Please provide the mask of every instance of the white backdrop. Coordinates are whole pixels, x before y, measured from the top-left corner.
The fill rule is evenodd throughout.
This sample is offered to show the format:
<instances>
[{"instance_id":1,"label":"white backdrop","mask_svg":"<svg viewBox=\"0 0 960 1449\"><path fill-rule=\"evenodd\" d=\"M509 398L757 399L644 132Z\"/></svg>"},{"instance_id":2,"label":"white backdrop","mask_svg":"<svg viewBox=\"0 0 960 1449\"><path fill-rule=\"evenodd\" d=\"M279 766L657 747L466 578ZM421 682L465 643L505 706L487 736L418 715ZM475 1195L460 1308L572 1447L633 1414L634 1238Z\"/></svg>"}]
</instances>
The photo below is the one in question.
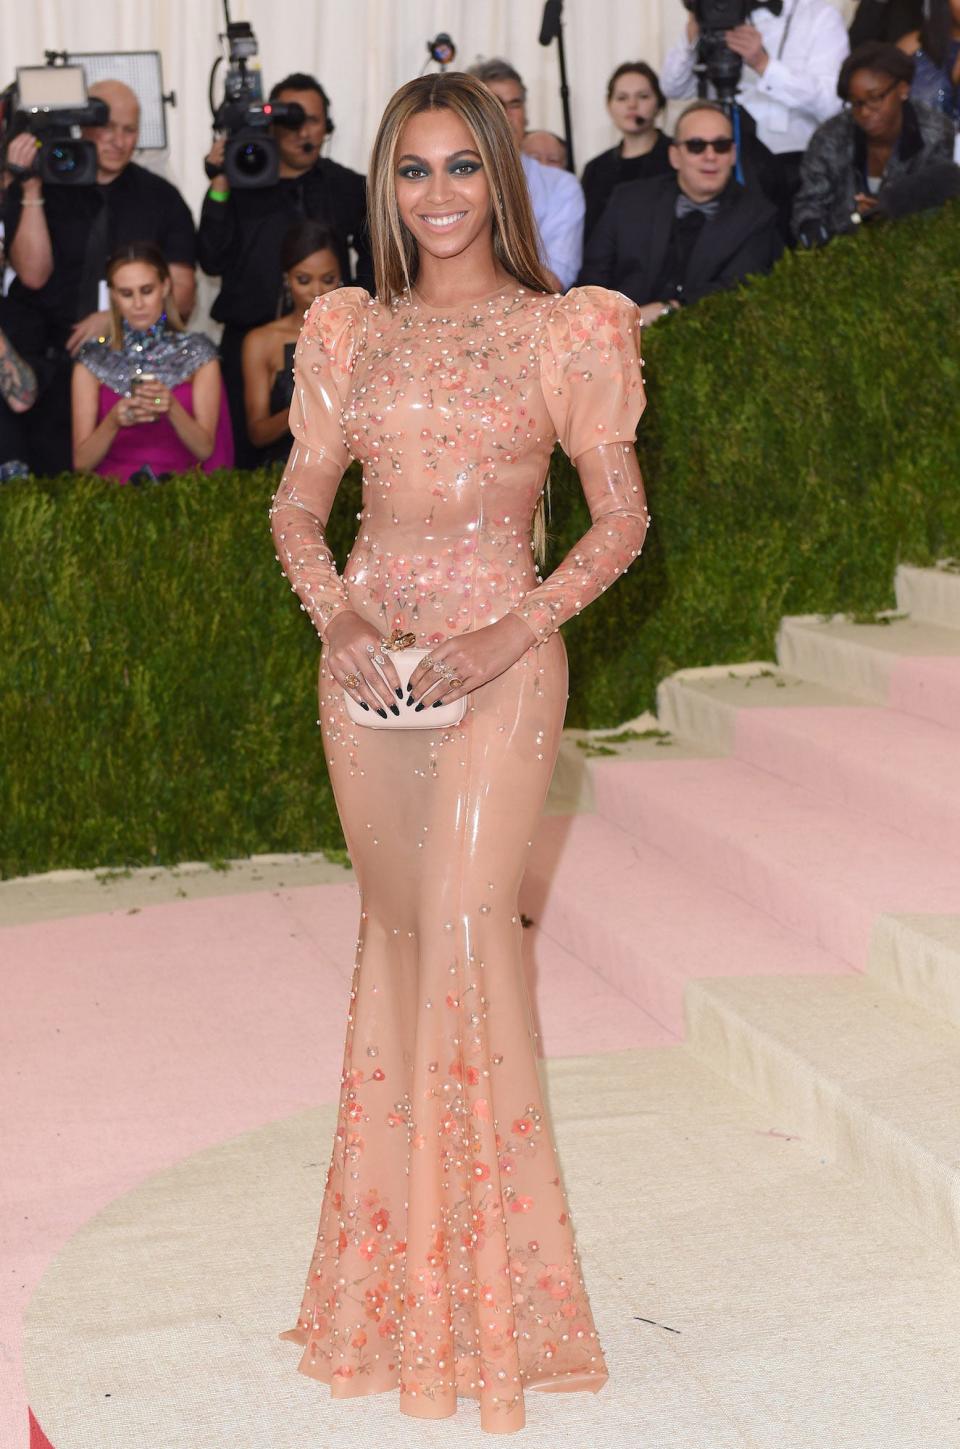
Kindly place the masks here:
<instances>
[{"instance_id":1,"label":"white backdrop","mask_svg":"<svg viewBox=\"0 0 960 1449\"><path fill-rule=\"evenodd\" d=\"M457 65L494 55L507 56L524 77L529 91L529 124L561 130L557 48L538 46L542 0L233 0L232 19L249 19L257 35L266 89L284 74L298 70L316 73L330 96L337 129L326 150L334 159L363 172L382 109L391 92L420 70L426 58L426 40L441 29L450 32L458 48ZM165 91L175 90L179 104L167 113L169 152L140 158L178 184L196 215L206 185L201 162L211 140L206 82L224 22L220 0L9 0L0 10L0 52L4 85L18 65L42 63L44 49L82 51L156 49L162 53ZM608 73L623 59L646 59L657 68L667 46L680 34L686 17L680 0L565 0L565 38L577 167L616 140L603 104ZM846 11L853 0L833 0Z\"/></svg>"}]
</instances>

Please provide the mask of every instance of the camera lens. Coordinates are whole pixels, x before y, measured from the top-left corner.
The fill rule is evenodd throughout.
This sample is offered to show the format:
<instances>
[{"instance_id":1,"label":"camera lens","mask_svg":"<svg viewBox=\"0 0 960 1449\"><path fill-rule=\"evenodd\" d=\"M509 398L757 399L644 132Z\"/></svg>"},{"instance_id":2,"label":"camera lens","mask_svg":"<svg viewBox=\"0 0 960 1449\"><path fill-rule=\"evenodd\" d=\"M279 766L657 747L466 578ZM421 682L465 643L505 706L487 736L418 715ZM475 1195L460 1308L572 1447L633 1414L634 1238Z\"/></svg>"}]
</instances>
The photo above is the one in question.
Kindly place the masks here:
<instances>
[{"instance_id":1,"label":"camera lens","mask_svg":"<svg viewBox=\"0 0 960 1449\"><path fill-rule=\"evenodd\" d=\"M69 142L59 142L49 147L48 154L48 168L51 175L67 178L75 173L81 160L75 146Z\"/></svg>"},{"instance_id":2,"label":"camera lens","mask_svg":"<svg viewBox=\"0 0 960 1449\"><path fill-rule=\"evenodd\" d=\"M262 175L270 163L270 157L267 151L259 142L250 141L235 150L233 161L239 174L248 179L254 179Z\"/></svg>"}]
</instances>

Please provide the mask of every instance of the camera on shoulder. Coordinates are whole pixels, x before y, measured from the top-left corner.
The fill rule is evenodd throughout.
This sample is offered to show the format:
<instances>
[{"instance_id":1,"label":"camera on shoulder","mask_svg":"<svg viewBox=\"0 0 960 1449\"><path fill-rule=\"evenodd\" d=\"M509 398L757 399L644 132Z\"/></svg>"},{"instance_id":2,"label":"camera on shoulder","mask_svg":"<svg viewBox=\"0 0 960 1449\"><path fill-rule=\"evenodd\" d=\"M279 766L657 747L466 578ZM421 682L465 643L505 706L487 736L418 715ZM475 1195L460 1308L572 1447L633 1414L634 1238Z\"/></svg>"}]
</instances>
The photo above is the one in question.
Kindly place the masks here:
<instances>
[{"instance_id":1,"label":"camera on shoulder","mask_svg":"<svg viewBox=\"0 0 960 1449\"><path fill-rule=\"evenodd\" d=\"M212 180L222 169L232 189L262 188L275 184L279 176L279 149L270 129L276 125L298 131L307 117L299 104L264 101L256 37L248 21L231 22L228 2L224 0L227 28L220 38L225 47L227 64L222 102L215 107L213 97L216 73L225 56L218 56L211 71L209 88L214 130L226 136L223 168L207 161L204 168Z\"/></svg>"},{"instance_id":2,"label":"camera on shoulder","mask_svg":"<svg viewBox=\"0 0 960 1449\"><path fill-rule=\"evenodd\" d=\"M8 169L20 179L36 175L47 185L93 185L97 176L97 156L95 144L81 137L81 128L106 125L110 110L104 100L88 98L83 67L59 63L49 63L43 66L21 67L17 69L15 82L3 99L10 118L6 133L6 143L25 131L35 136L40 143L32 167L28 169L6 162Z\"/></svg>"}]
</instances>

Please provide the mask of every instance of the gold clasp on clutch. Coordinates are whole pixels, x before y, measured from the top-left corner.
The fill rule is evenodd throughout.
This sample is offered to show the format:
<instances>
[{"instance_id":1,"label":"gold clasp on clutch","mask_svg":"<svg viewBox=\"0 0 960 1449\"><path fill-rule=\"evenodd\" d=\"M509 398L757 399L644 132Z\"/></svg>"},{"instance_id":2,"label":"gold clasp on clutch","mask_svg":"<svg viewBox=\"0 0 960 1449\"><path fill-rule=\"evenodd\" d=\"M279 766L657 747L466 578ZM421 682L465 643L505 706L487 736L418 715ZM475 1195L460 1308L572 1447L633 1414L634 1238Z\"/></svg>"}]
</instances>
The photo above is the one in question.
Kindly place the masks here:
<instances>
[{"instance_id":1,"label":"gold clasp on clutch","mask_svg":"<svg viewBox=\"0 0 960 1449\"><path fill-rule=\"evenodd\" d=\"M400 651L414 646L416 642L415 634L396 628L390 637L382 639L382 647L389 651Z\"/></svg>"}]
</instances>

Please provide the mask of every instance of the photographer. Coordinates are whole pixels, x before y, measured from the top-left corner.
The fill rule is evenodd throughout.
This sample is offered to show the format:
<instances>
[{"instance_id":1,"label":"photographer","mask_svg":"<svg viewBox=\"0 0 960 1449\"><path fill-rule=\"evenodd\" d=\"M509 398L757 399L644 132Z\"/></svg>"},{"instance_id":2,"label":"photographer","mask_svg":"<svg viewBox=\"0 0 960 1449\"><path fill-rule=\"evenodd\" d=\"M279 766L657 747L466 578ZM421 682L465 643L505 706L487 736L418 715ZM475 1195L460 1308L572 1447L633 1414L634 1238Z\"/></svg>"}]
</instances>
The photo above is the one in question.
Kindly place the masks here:
<instances>
[{"instance_id":1,"label":"photographer","mask_svg":"<svg viewBox=\"0 0 960 1449\"><path fill-rule=\"evenodd\" d=\"M152 240L170 260L174 296L182 315L188 315L194 302L194 225L188 208L174 185L133 162L139 134L139 104L134 93L120 81L105 80L91 87L88 95L105 101L110 110L107 124L83 131L97 149L96 185L44 185L36 175L15 179L7 191L3 216L10 264L18 274L9 291L9 304L22 336L31 338L27 357L37 371L41 391L25 425L31 468L39 474L54 473L70 468L70 360L88 339L102 335L110 324L105 277L107 259L118 247L136 240ZM24 131L9 144L6 162L25 169L32 167L38 146L34 137Z\"/></svg>"},{"instance_id":2,"label":"photographer","mask_svg":"<svg viewBox=\"0 0 960 1449\"><path fill-rule=\"evenodd\" d=\"M231 412L239 466L253 466L256 457L246 431L242 361L243 339L252 328L261 326L277 317L283 288L282 244L291 226L307 218L325 223L336 233L338 262L343 279L373 289L373 278L366 223L365 177L319 154L321 146L333 128L325 92L319 82L309 75L293 74L273 86L269 101L301 106L305 118L298 130L277 124L270 129L279 151L279 181L268 186L232 189L224 171L215 176L203 202L198 237L198 256L204 271L221 279L221 290L211 310L214 319L224 324L220 353ZM215 140L207 159L214 166L224 163L225 139ZM356 270L351 269L348 243L357 254Z\"/></svg>"},{"instance_id":3,"label":"photographer","mask_svg":"<svg viewBox=\"0 0 960 1449\"><path fill-rule=\"evenodd\" d=\"M745 160L753 163L758 179L777 208L783 236L788 236L792 200L798 186L801 156L817 126L837 112L839 105L835 87L839 69L850 48L840 12L827 0L784 0L771 6L744 2L745 23L725 32L726 45L744 64L738 100L747 121L742 142ZM669 50L660 75L663 92L670 98L694 96L696 89L695 65L701 29L696 13L703 13L704 0L682 0L693 13L687 25L686 39Z\"/></svg>"},{"instance_id":4,"label":"photographer","mask_svg":"<svg viewBox=\"0 0 960 1449\"><path fill-rule=\"evenodd\" d=\"M579 285L598 285L621 291L640 307L643 326L652 325L678 308L735 285L749 275L768 271L782 252L774 208L762 192L740 185L733 175L737 159L730 118L716 102L692 102L679 117L668 152L673 174L623 183L615 188L587 244Z\"/></svg>"}]
</instances>

